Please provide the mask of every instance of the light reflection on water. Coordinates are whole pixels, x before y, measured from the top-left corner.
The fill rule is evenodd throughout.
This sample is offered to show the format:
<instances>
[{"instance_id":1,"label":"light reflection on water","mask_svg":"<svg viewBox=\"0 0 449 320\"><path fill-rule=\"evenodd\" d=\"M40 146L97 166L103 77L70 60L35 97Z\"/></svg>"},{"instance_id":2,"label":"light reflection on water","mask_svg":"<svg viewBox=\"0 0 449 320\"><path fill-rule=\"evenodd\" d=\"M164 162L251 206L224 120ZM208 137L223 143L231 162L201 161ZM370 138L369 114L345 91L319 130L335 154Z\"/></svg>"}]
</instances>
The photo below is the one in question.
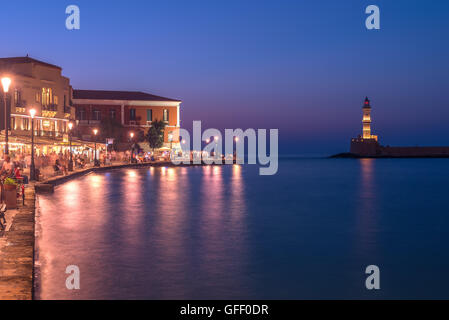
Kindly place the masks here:
<instances>
[{"instance_id":1,"label":"light reflection on water","mask_svg":"<svg viewBox=\"0 0 449 320\"><path fill-rule=\"evenodd\" d=\"M447 214L447 184L449 180L448 161L443 159L348 160L302 159L298 160L281 160L278 174L274 176L259 176L257 166L220 166L165 168L127 169L89 175L58 186L53 195L39 195L36 225L36 297L46 299L250 299L449 298L446 273L449 266L449 218ZM377 264L381 271L381 290L374 293L365 289L365 269L368 264ZM70 291L65 288L65 268L72 264L79 266L81 273L81 291Z\"/></svg>"},{"instance_id":2,"label":"light reflection on water","mask_svg":"<svg viewBox=\"0 0 449 320\"><path fill-rule=\"evenodd\" d=\"M376 219L377 204L375 178L375 159L359 159L360 171L359 205L358 217L358 241L356 242L359 248L359 253L362 255L367 252L375 251L377 230Z\"/></svg>"},{"instance_id":3,"label":"light reflection on water","mask_svg":"<svg viewBox=\"0 0 449 320\"><path fill-rule=\"evenodd\" d=\"M236 287L244 285L230 275L241 273L239 269L246 257L242 253L244 249L245 228L243 216L245 212L240 166L235 166L231 173L229 186L224 186L222 166L198 168L151 168L143 170L129 169L102 174L92 174L57 187L54 195L40 195L38 200L40 208L38 218L37 258L39 267L36 295L40 299L93 298L204 298L213 296L208 290L214 290L217 281L225 280L217 292L217 297L225 295L232 297ZM65 267L70 264L79 265L82 277L82 291L70 291L65 289ZM192 198L203 200L192 203ZM194 180L198 175L202 180Z\"/></svg>"}]
</instances>

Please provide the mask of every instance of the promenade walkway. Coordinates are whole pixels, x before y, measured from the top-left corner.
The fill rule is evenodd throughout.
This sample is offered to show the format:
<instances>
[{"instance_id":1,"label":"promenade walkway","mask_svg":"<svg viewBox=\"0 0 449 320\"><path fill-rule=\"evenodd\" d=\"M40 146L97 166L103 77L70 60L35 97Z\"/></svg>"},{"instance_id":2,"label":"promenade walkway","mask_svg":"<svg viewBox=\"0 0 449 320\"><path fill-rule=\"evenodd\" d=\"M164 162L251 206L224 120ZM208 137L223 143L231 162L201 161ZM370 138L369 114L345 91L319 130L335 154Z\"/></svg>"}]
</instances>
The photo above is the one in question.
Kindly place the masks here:
<instances>
[{"instance_id":1,"label":"promenade walkway","mask_svg":"<svg viewBox=\"0 0 449 320\"><path fill-rule=\"evenodd\" d=\"M6 214L7 224L5 231L0 231L0 300L28 300L32 299L33 285L34 242L35 193L33 185L26 189L26 198L24 206L20 205L19 209L8 210Z\"/></svg>"}]
</instances>

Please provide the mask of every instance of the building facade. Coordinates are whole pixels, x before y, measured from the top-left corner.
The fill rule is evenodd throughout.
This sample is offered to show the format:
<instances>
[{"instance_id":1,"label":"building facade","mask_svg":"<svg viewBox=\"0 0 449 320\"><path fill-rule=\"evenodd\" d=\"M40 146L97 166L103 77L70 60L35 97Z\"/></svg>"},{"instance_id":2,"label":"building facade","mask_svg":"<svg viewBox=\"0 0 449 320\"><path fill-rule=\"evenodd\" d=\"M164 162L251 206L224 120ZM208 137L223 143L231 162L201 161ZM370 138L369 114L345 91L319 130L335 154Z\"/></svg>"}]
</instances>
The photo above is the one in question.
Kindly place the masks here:
<instances>
[{"instance_id":1,"label":"building facade","mask_svg":"<svg viewBox=\"0 0 449 320\"><path fill-rule=\"evenodd\" d=\"M164 133L164 147L174 149L179 148L180 111L181 101L158 96L141 92L117 91L85 90L74 90L73 96L74 96L73 102L76 109L76 116L79 130L83 139L90 139L92 134L93 129L99 127L103 121L112 120L119 123L130 131L137 130L143 130L146 135L153 121L158 120L164 121L166 125Z\"/></svg>"},{"instance_id":2,"label":"building facade","mask_svg":"<svg viewBox=\"0 0 449 320\"><path fill-rule=\"evenodd\" d=\"M10 89L7 95L7 108L10 119L9 128L11 132L11 136L30 136L31 124L30 109L36 109L36 115L34 119L34 135L41 137L45 137L57 140L62 140L68 134L68 122L75 119L75 110L72 106L72 88L70 84L70 80L66 77L62 76L62 68L57 66L33 59L28 57L0 58L0 75L10 77L12 81ZM1 112L0 119L0 126L4 130L4 112ZM3 97L1 97L1 110L4 110L3 101ZM4 94L0 89L0 95Z\"/></svg>"}]
</instances>

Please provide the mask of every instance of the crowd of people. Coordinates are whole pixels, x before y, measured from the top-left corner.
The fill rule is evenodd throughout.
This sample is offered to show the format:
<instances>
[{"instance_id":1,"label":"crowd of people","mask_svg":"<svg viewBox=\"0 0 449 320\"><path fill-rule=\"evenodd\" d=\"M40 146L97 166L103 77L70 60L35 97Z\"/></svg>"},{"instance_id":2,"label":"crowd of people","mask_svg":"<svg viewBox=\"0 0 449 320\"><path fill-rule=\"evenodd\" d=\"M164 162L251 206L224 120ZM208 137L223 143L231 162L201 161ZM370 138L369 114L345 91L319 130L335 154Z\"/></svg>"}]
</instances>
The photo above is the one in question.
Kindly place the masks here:
<instances>
[{"instance_id":1,"label":"crowd of people","mask_svg":"<svg viewBox=\"0 0 449 320\"><path fill-rule=\"evenodd\" d=\"M70 154L68 150L64 152L50 152L46 154L42 153L36 154L34 159L36 178L44 178L60 174L67 175L69 168ZM109 151L111 152L97 151L97 165L110 165L124 163L139 163L163 160L169 160L170 156L169 152L156 153L156 155L151 152L132 152L128 150L123 152ZM31 165L31 154L15 153L10 153L9 156L4 157L3 162L0 158L0 166L5 165L5 169L11 174L10 165L14 168L17 168L23 172L29 173L29 169ZM94 165L94 156L92 152L76 153L72 153L72 164L74 169L81 169Z\"/></svg>"}]
</instances>

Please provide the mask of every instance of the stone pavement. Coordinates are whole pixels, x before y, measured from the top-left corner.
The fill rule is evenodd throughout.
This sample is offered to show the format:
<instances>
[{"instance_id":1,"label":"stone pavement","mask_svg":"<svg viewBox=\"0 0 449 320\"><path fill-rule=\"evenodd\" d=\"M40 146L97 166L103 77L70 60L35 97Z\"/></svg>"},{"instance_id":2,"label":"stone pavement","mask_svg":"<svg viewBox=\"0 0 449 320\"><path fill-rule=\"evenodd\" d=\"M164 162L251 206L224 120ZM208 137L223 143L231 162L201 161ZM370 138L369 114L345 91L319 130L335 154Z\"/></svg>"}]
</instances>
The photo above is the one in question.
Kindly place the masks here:
<instances>
[{"instance_id":1,"label":"stone pavement","mask_svg":"<svg viewBox=\"0 0 449 320\"><path fill-rule=\"evenodd\" d=\"M26 189L26 196L25 205L20 204L18 209L8 210L6 214L7 224L5 231L0 231L0 300L32 300L33 284L34 241L35 197L34 186L30 185Z\"/></svg>"}]
</instances>

